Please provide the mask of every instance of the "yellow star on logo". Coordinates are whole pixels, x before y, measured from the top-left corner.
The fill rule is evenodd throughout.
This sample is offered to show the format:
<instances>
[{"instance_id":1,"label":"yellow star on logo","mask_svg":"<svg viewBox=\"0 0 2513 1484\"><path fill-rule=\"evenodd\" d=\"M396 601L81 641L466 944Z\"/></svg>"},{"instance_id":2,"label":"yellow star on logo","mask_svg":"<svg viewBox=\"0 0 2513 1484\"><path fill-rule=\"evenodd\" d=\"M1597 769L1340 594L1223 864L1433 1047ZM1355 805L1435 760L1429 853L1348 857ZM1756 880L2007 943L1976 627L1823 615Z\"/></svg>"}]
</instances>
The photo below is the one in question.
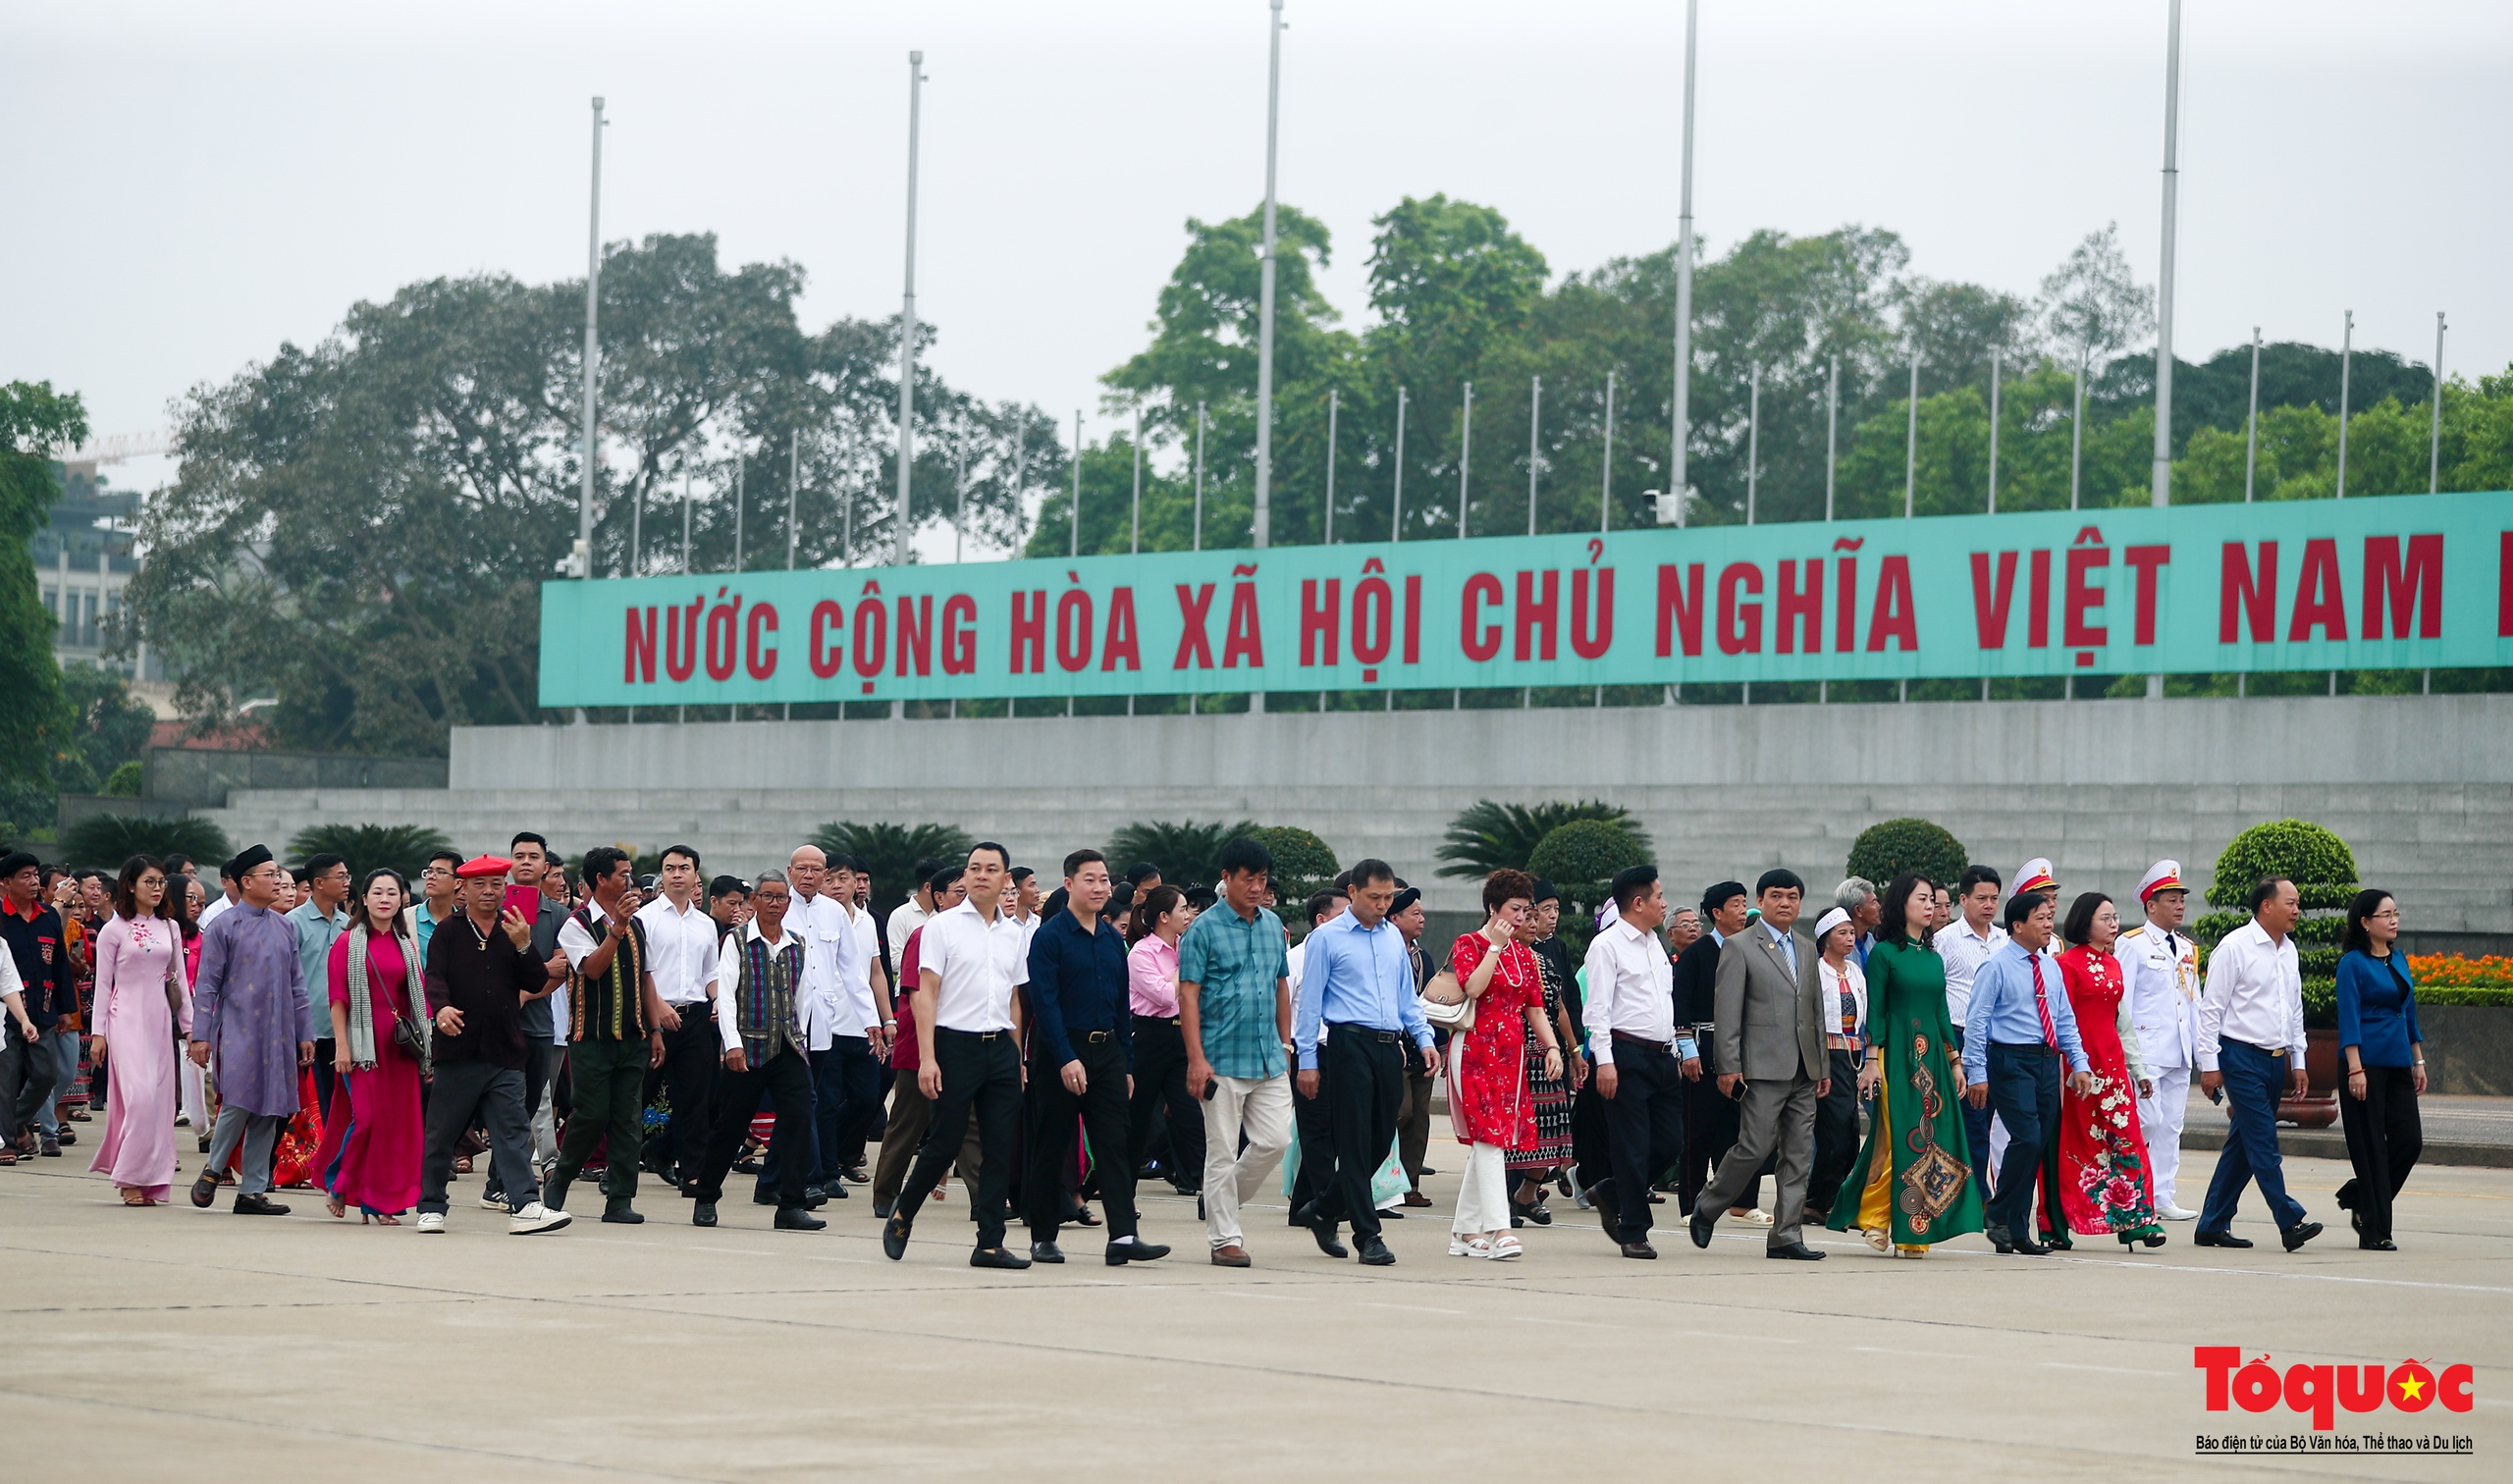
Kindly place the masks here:
<instances>
[{"instance_id":1,"label":"yellow star on logo","mask_svg":"<svg viewBox=\"0 0 2513 1484\"><path fill-rule=\"evenodd\" d=\"M2402 1401L2414 1401L2421 1398L2425 1382L2414 1376L2399 1378L2397 1385Z\"/></svg>"}]
</instances>

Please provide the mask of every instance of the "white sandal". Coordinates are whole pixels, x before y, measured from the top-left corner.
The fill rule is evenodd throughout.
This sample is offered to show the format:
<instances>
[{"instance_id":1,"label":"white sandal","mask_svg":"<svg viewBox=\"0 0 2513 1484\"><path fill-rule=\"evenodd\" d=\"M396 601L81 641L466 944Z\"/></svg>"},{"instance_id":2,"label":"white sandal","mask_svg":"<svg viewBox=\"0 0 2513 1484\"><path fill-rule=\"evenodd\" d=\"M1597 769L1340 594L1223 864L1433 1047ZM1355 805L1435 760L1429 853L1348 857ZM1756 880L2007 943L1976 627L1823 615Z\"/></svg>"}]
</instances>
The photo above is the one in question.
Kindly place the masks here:
<instances>
[{"instance_id":1,"label":"white sandal","mask_svg":"<svg viewBox=\"0 0 2513 1484\"><path fill-rule=\"evenodd\" d=\"M1450 1240L1449 1255L1488 1259L1495 1255L1492 1243L1479 1235L1471 1236L1461 1236L1453 1234Z\"/></svg>"},{"instance_id":2,"label":"white sandal","mask_svg":"<svg viewBox=\"0 0 2513 1484\"><path fill-rule=\"evenodd\" d=\"M1494 1260L1506 1260L1518 1258L1524 1254L1523 1245L1512 1234L1504 1233L1490 1241L1488 1255Z\"/></svg>"},{"instance_id":3,"label":"white sandal","mask_svg":"<svg viewBox=\"0 0 2513 1484\"><path fill-rule=\"evenodd\" d=\"M1888 1254L1892 1246L1890 1233L1882 1229L1865 1229L1861 1235L1866 1244L1880 1254Z\"/></svg>"}]
</instances>

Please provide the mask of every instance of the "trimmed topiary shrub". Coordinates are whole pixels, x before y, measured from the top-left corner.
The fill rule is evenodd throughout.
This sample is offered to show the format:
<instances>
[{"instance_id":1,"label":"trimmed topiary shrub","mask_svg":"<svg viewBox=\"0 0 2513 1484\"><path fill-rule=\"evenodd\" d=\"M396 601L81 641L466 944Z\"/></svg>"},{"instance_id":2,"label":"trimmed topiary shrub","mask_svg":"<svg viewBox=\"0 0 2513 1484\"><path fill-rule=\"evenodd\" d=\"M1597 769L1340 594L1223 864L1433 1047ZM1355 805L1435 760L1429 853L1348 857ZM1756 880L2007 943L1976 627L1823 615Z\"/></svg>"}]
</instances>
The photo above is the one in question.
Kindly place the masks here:
<instances>
[{"instance_id":1,"label":"trimmed topiary shrub","mask_svg":"<svg viewBox=\"0 0 2513 1484\"><path fill-rule=\"evenodd\" d=\"M1596 800L1545 802L1530 806L1481 800L1453 819L1437 856L1445 863L1437 869L1442 876L1478 880L1499 869L1532 870L1533 851L1551 831L1574 821L1596 820L1618 824L1633 839L1645 860L1651 851L1649 836L1628 810Z\"/></svg>"},{"instance_id":2,"label":"trimmed topiary shrub","mask_svg":"<svg viewBox=\"0 0 2513 1484\"><path fill-rule=\"evenodd\" d=\"M2313 980L2333 981L2344 931L2344 912L2358 888L2357 868L2350 847L2332 831L2312 822L2291 819L2256 824L2236 835L2219 855L2206 901L2221 910L2202 916L2190 928L2204 949L2212 950L2221 937L2249 921L2241 905L2249 889L2264 876L2287 876L2295 882L2305 914L2294 930L2301 971L2307 982L2307 1025L2320 1028L2334 1024L2334 1008L2314 1002Z\"/></svg>"},{"instance_id":3,"label":"trimmed topiary shrub","mask_svg":"<svg viewBox=\"0 0 2513 1484\"><path fill-rule=\"evenodd\" d=\"M1592 911L1607 897L1612 876L1623 870L1648 862L1647 849L1619 821L1584 819L1563 823L1546 834L1527 859L1528 874L1552 880L1568 901Z\"/></svg>"},{"instance_id":4,"label":"trimmed topiary shrub","mask_svg":"<svg viewBox=\"0 0 2513 1484\"><path fill-rule=\"evenodd\" d=\"M1846 861L1846 875L1865 877L1880 889L1905 873L1916 873L1929 880L1952 887L1969 862L1965 848L1951 832L1931 822L1913 817L1879 822L1860 832Z\"/></svg>"},{"instance_id":5,"label":"trimmed topiary shrub","mask_svg":"<svg viewBox=\"0 0 2513 1484\"><path fill-rule=\"evenodd\" d=\"M123 797L139 797L142 791L143 775L141 763L135 759L116 767L105 781L101 792L106 796Z\"/></svg>"},{"instance_id":6,"label":"trimmed topiary shrub","mask_svg":"<svg viewBox=\"0 0 2513 1484\"><path fill-rule=\"evenodd\" d=\"M1272 857L1271 882L1278 902L1291 909L1285 919L1299 916L1298 902L1331 882L1341 869L1333 851L1314 833L1303 827L1275 825L1246 829L1241 833L1262 845ZM1196 877L1197 884L1210 884L1204 877Z\"/></svg>"}]
</instances>

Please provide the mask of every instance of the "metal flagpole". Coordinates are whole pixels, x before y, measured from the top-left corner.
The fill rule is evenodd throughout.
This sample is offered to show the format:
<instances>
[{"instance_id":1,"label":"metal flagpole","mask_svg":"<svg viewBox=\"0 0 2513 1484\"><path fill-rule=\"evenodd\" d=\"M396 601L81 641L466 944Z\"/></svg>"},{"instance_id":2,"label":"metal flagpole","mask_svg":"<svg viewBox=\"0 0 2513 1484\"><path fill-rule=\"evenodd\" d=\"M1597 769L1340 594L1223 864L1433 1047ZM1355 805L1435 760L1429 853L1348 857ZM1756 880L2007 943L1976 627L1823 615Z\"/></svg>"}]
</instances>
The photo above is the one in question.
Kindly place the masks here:
<instances>
[{"instance_id":1,"label":"metal flagpole","mask_svg":"<svg viewBox=\"0 0 2513 1484\"><path fill-rule=\"evenodd\" d=\"M1747 526L1755 524L1758 482L1758 450L1760 368L1758 360L1749 366L1748 458L1747 463L1748 491L1745 513Z\"/></svg>"},{"instance_id":2,"label":"metal flagpole","mask_svg":"<svg viewBox=\"0 0 2513 1484\"><path fill-rule=\"evenodd\" d=\"M1140 555L1140 512L1143 471L1142 429L1141 406L1135 408L1133 440L1133 486L1130 524L1130 554Z\"/></svg>"},{"instance_id":3,"label":"metal flagpole","mask_svg":"<svg viewBox=\"0 0 2513 1484\"><path fill-rule=\"evenodd\" d=\"M1674 503L1674 525L1684 525L1688 496L1686 453L1688 438L1688 387L1693 267L1692 185L1698 0L1687 0L1684 58L1675 367L1671 424L1671 474L1668 496ZM1658 522L1668 523L1663 511Z\"/></svg>"},{"instance_id":4,"label":"metal flagpole","mask_svg":"<svg viewBox=\"0 0 2513 1484\"><path fill-rule=\"evenodd\" d=\"M1914 343L1910 368L1908 403L1908 424L1906 436L1906 466L1905 518L1911 518L1915 512L1916 434L1919 370L1920 360L1918 348Z\"/></svg>"},{"instance_id":5,"label":"metal flagpole","mask_svg":"<svg viewBox=\"0 0 2513 1484\"><path fill-rule=\"evenodd\" d=\"M896 500L895 563L903 566L909 562L912 528L913 402L917 322L914 286L919 139L921 118L922 51L909 53L911 75L906 225L905 281L901 327Z\"/></svg>"},{"instance_id":6,"label":"metal flagpole","mask_svg":"<svg viewBox=\"0 0 2513 1484\"><path fill-rule=\"evenodd\" d=\"M1533 537L1537 532L1537 508L1541 380L1540 376L1531 378L1530 422L1530 441L1528 466L1528 534Z\"/></svg>"},{"instance_id":7,"label":"metal flagpole","mask_svg":"<svg viewBox=\"0 0 2513 1484\"><path fill-rule=\"evenodd\" d=\"M1330 388L1329 424L1329 439L1327 454L1322 544L1331 546L1334 509L1334 491L1336 450L1340 398L1340 389Z\"/></svg>"},{"instance_id":8,"label":"metal flagpole","mask_svg":"<svg viewBox=\"0 0 2513 1484\"><path fill-rule=\"evenodd\" d=\"M628 574L632 576L642 576L642 516L645 482L641 477L634 485L632 495L632 530L630 558L628 564Z\"/></svg>"},{"instance_id":9,"label":"metal flagpole","mask_svg":"<svg viewBox=\"0 0 2513 1484\"><path fill-rule=\"evenodd\" d=\"M2001 358L1999 349L1993 347L1990 358L1990 405L1987 513L1996 514L1999 431L2001 404Z\"/></svg>"},{"instance_id":10,"label":"metal flagpole","mask_svg":"<svg viewBox=\"0 0 2513 1484\"><path fill-rule=\"evenodd\" d=\"M2170 0L2169 9L2162 212L2162 247L2158 300L2158 338L2156 383L2156 428L2152 480L2152 504L2159 507L2169 504L2172 420L2173 329L2177 194L2177 130L2179 46L2181 26L2181 0ZM2150 697L2161 696L2161 676L2150 676Z\"/></svg>"},{"instance_id":11,"label":"metal flagpole","mask_svg":"<svg viewBox=\"0 0 2513 1484\"><path fill-rule=\"evenodd\" d=\"M737 572L744 570L742 560L745 506L746 503L745 481L747 453L737 448L735 470L735 524L731 570Z\"/></svg>"},{"instance_id":12,"label":"metal flagpole","mask_svg":"<svg viewBox=\"0 0 2513 1484\"><path fill-rule=\"evenodd\" d=\"M1839 355L1830 357L1828 376L1827 454L1826 469L1826 521L1835 519L1836 497Z\"/></svg>"},{"instance_id":13,"label":"metal flagpole","mask_svg":"<svg viewBox=\"0 0 2513 1484\"><path fill-rule=\"evenodd\" d=\"M789 489L787 568L791 570L796 566L798 546L799 449L799 431L789 433Z\"/></svg>"},{"instance_id":14,"label":"metal flagpole","mask_svg":"<svg viewBox=\"0 0 2513 1484\"><path fill-rule=\"evenodd\" d=\"M689 574L691 559L692 509L691 471L684 462L683 535L680 571L684 575Z\"/></svg>"},{"instance_id":15,"label":"metal flagpole","mask_svg":"<svg viewBox=\"0 0 2513 1484\"><path fill-rule=\"evenodd\" d=\"M954 563L964 560L967 481L966 476L966 445L967 425L964 413L957 421L954 430L954 480L955 486Z\"/></svg>"},{"instance_id":16,"label":"metal flagpole","mask_svg":"<svg viewBox=\"0 0 2513 1484\"><path fill-rule=\"evenodd\" d=\"M1075 431L1072 489L1069 511L1071 532L1069 556L1079 556L1079 506L1081 495L1082 456L1083 450L1083 413L1078 408L1075 414Z\"/></svg>"},{"instance_id":17,"label":"metal flagpole","mask_svg":"<svg viewBox=\"0 0 2513 1484\"><path fill-rule=\"evenodd\" d=\"M1280 60L1283 0L1269 0L1269 68L1267 105L1265 185L1260 271L1259 341L1257 374L1257 425L1253 545L1261 551L1269 545L1270 507L1272 371L1276 287L1276 192ZM1261 711L1262 692L1252 697L1252 710Z\"/></svg>"},{"instance_id":18,"label":"metal flagpole","mask_svg":"<svg viewBox=\"0 0 2513 1484\"><path fill-rule=\"evenodd\" d=\"M599 363L598 313L600 269L600 207L601 152L605 100L597 96L592 99L592 135L588 271L586 295L583 381L583 417L580 485L579 531L571 575L588 580L593 574L591 541L598 453L598 389ZM578 720L583 718L582 709L577 710Z\"/></svg>"},{"instance_id":19,"label":"metal flagpole","mask_svg":"<svg viewBox=\"0 0 2513 1484\"><path fill-rule=\"evenodd\" d=\"M1391 543L1401 542L1402 529L1401 525L1406 420L1408 401L1408 391L1400 385L1397 414L1394 466L1394 499L1391 517Z\"/></svg>"},{"instance_id":20,"label":"metal flagpole","mask_svg":"<svg viewBox=\"0 0 2513 1484\"><path fill-rule=\"evenodd\" d=\"M2245 504L2253 503L2258 440L2258 411L2261 341L2261 327L2255 326L2251 359L2249 404L2246 427Z\"/></svg>"},{"instance_id":21,"label":"metal flagpole","mask_svg":"<svg viewBox=\"0 0 2513 1484\"><path fill-rule=\"evenodd\" d=\"M2443 392L2442 372L2446 324L2443 312L2437 311L2436 316L2436 345L2433 366L2433 388L2431 414L2430 456L2430 494L2439 493L2439 447L2441 406Z\"/></svg>"},{"instance_id":22,"label":"metal flagpole","mask_svg":"<svg viewBox=\"0 0 2513 1484\"><path fill-rule=\"evenodd\" d=\"M1198 405L1192 550L1201 552L1201 534L1204 488L1204 439L1206 424L1206 404L1201 400Z\"/></svg>"},{"instance_id":23,"label":"metal flagpole","mask_svg":"<svg viewBox=\"0 0 2513 1484\"><path fill-rule=\"evenodd\" d=\"M2344 500L2347 472L2348 423L2350 403L2350 375L2352 352L2352 309L2345 312L2342 341L2341 383L2338 413L2338 432L2335 499Z\"/></svg>"},{"instance_id":24,"label":"metal flagpole","mask_svg":"<svg viewBox=\"0 0 2513 1484\"><path fill-rule=\"evenodd\" d=\"M1606 382L1603 463L1600 525L1601 534L1610 531L1614 419L1616 373L1610 368Z\"/></svg>"},{"instance_id":25,"label":"metal flagpole","mask_svg":"<svg viewBox=\"0 0 2513 1484\"><path fill-rule=\"evenodd\" d=\"M2081 345L2080 359L2073 382L2072 438L2070 492L2070 509L2079 509L2082 458L2082 428L2084 401L2084 383L2088 365L2087 349Z\"/></svg>"}]
</instances>

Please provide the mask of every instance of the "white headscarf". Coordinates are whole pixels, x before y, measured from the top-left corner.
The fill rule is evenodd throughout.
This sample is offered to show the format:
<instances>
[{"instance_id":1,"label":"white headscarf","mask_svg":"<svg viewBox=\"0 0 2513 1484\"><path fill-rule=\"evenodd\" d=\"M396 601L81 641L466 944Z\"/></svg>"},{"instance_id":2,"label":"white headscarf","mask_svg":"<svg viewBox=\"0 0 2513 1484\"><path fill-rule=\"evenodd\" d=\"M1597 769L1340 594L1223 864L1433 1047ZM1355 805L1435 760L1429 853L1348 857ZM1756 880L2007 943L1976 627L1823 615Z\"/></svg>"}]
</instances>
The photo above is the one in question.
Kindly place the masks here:
<instances>
[{"instance_id":1,"label":"white headscarf","mask_svg":"<svg viewBox=\"0 0 2513 1484\"><path fill-rule=\"evenodd\" d=\"M1819 920L1815 928L1814 938L1819 947L1828 933L1835 928L1851 922L1849 913L1843 908L1835 907L1826 912Z\"/></svg>"}]
</instances>

